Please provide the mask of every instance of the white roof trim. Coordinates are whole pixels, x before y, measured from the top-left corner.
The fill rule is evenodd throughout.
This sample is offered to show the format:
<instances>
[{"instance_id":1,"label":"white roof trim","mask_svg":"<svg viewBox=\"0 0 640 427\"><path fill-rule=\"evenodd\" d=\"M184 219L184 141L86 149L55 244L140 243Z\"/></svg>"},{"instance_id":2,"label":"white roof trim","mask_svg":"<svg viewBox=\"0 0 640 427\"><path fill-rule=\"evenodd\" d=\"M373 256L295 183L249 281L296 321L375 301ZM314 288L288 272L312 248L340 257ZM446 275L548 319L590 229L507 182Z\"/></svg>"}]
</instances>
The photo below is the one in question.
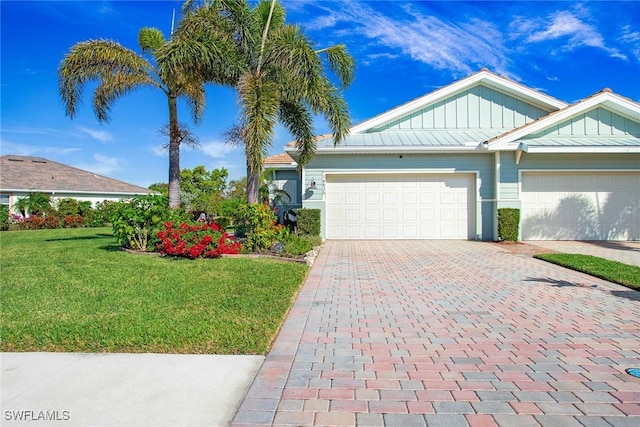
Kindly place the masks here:
<instances>
[{"instance_id":1,"label":"white roof trim","mask_svg":"<svg viewBox=\"0 0 640 427\"><path fill-rule=\"evenodd\" d=\"M537 132L564 121L572 117L600 106L610 109L616 112L620 112L640 121L640 105L634 102L608 91L604 91L577 103L571 105L559 111L543 117L537 120L489 141L489 150L499 150L508 149L508 144L523 137Z\"/></svg>"},{"instance_id":2,"label":"white roof trim","mask_svg":"<svg viewBox=\"0 0 640 427\"><path fill-rule=\"evenodd\" d=\"M555 111L566 107L569 104L515 82L499 76L486 70L483 70L466 78L457 81L391 110L374 117L351 127L351 133L361 133L401 117L426 106L435 103L452 95L467 89L479 83L483 83L490 87L495 88L525 99L549 111Z\"/></svg>"},{"instance_id":3,"label":"white roof trim","mask_svg":"<svg viewBox=\"0 0 640 427\"><path fill-rule=\"evenodd\" d=\"M526 152L529 153L640 153L640 146L636 147L624 146L606 146L600 147L593 146L589 147L581 146L550 147L535 147L529 146Z\"/></svg>"}]
</instances>

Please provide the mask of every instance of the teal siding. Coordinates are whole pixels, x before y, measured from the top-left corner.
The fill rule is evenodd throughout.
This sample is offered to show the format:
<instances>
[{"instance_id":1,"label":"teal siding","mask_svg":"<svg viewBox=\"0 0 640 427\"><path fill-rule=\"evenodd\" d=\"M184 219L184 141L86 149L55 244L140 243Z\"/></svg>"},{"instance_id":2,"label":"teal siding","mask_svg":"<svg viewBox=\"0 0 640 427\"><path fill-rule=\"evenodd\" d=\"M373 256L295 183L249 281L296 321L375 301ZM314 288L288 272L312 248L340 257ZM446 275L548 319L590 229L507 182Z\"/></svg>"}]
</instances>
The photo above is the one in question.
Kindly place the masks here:
<instances>
[{"instance_id":1,"label":"teal siding","mask_svg":"<svg viewBox=\"0 0 640 427\"><path fill-rule=\"evenodd\" d=\"M519 201L519 170L601 170L605 171L626 170L640 170L640 154L636 153L616 154L562 154L558 153L550 154L537 154L523 153L519 164L515 164L515 152L501 152L500 179L500 204L506 203L510 200ZM498 207L511 207L501 205Z\"/></svg>"},{"instance_id":2,"label":"teal siding","mask_svg":"<svg viewBox=\"0 0 640 427\"><path fill-rule=\"evenodd\" d=\"M581 169L594 170L614 170L619 169L636 170L640 169L640 153L604 154L600 153L596 154L536 154L524 153L521 158L520 164L515 166L519 169L536 169L543 170L564 169L577 170Z\"/></svg>"},{"instance_id":3,"label":"teal siding","mask_svg":"<svg viewBox=\"0 0 640 427\"><path fill-rule=\"evenodd\" d=\"M305 168L304 181L303 206L321 209L323 218L325 213L324 191L325 185L323 178L325 174L344 172L361 172L367 174L383 173L390 171L407 171L407 173L434 172L438 170L444 170L458 172L478 172L478 176L480 200L477 200L476 210L480 213L479 223L475 225L477 232L481 230L480 239L489 240L493 239L495 203L494 198L494 153L484 153L482 154L439 154L367 155L317 155ZM312 180L316 182L316 189L312 190L308 186ZM325 227L323 219L323 237Z\"/></svg>"},{"instance_id":4,"label":"teal siding","mask_svg":"<svg viewBox=\"0 0 640 427\"><path fill-rule=\"evenodd\" d=\"M500 200L518 199L518 168L515 162L515 152L500 152L500 171L499 188Z\"/></svg>"},{"instance_id":5,"label":"teal siding","mask_svg":"<svg viewBox=\"0 0 640 427\"><path fill-rule=\"evenodd\" d=\"M489 87L479 85L445 99L370 131L375 132L389 130L458 129L499 129L510 130L528 123L548 114L548 112L514 97Z\"/></svg>"},{"instance_id":6,"label":"teal siding","mask_svg":"<svg viewBox=\"0 0 640 427\"><path fill-rule=\"evenodd\" d=\"M604 108L596 108L560 123L552 127L538 133L529 135L523 139L531 139L548 136L625 136L629 135L640 137L640 122L634 121L613 112Z\"/></svg>"},{"instance_id":7,"label":"teal siding","mask_svg":"<svg viewBox=\"0 0 640 427\"><path fill-rule=\"evenodd\" d=\"M279 188L287 192L291 198L288 202L289 207L294 208L300 207L302 200L300 196L301 192L301 181L300 174L295 170L276 170L274 180Z\"/></svg>"}]
</instances>

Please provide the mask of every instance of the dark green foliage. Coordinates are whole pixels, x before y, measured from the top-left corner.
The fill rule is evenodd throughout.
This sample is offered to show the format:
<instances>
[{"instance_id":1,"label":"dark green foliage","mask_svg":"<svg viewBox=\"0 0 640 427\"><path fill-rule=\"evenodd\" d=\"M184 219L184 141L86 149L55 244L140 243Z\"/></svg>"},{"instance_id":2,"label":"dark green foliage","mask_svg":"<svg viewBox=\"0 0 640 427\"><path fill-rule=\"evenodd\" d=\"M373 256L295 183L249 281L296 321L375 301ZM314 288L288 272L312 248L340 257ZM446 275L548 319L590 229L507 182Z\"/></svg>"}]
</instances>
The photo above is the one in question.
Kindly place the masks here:
<instances>
[{"instance_id":1,"label":"dark green foliage","mask_svg":"<svg viewBox=\"0 0 640 427\"><path fill-rule=\"evenodd\" d=\"M114 235L123 246L133 249L145 251L155 242L155 236L161 227L164 221L173 220L173 209L169 208L167 197L156 195L147 195L136 197L116 203L110 219Z\"/></svg>"},{"instance_id":2,"label":"dark green foliage","mask_svg":"<svg viewBox=\"0 0 640 427\"><path fill-rule=\"evenodd\" d=\"M284 238L282 242L284 246L284 251L283 255L291 257L298 257L304 255L312 249L312 246L309 240L304 239L303 236L298 236L294 234L290 234Z\"/></svg>"},{"instance_id":3,"label":"dark green foliage","mask_svg":"<svg viewBox=\"0 0 640 427\"><path fill-rule=\"evenodd\" d=\"M0 205L0 231L4 231L8 229L9 227L9 210L7 206L5 205Z\"/></svg>"},{"instance_id":4,"label":"dark green foliage","mask_svg":"<svg viewBox=\"0 0 640 427\"><path fill-rule=\"evenodd\" d=\"M516 208L500 208L498 211L498 240L512 242L518 241L520 216L520 210Z\"/></svg>"},{"instance_id":5,"label":"dark green foliage","mask_svg":"<svg viewBox=\"0 0 640 427\"><path fill-rule=\"evenodd\" d=\"M78 200L71 198L63 198L58 200L56 204L57 208L58 215L63 218L69 216L74 216L79 214L79 204Z\"/></svg>"},{"instance_id":6,"label":"dark green foliage","mask_svg":"<svg viewBox=\"0 0 640 427\"><path fill-rule=\"evenodd\" d=\"M240 220L246 227L247 242L246 247L250 250L258 251L270 248L274 244L278 234L278 229L274 225L278 219L268 205L262 204L245 204L240 207L239 212Z\"/></svg>"},{"instance_id":7,"label":"dark green foliage","mask_svg":"<svg viewBox=\"0 0 640 427\"><path fill-rule=\"evenodd\" d=\"M321 223L320 222L320 209L310 209L302 208L297 210L297 219L298 233L302 235L319 236Z\"/></svg>"},{"instance_id":8,"label":"dark green foliage","mask_svg":"<svg viewBox=\"0 0 640 427\"><path fill-rule=\"evenodd\" d=\"M597 277L632 288L640 291L640 267L630 265L589 255L575 254L553 253L555 254L543 254L535 255L536 258L556 264Z\"/></svg>"}]
</instances>

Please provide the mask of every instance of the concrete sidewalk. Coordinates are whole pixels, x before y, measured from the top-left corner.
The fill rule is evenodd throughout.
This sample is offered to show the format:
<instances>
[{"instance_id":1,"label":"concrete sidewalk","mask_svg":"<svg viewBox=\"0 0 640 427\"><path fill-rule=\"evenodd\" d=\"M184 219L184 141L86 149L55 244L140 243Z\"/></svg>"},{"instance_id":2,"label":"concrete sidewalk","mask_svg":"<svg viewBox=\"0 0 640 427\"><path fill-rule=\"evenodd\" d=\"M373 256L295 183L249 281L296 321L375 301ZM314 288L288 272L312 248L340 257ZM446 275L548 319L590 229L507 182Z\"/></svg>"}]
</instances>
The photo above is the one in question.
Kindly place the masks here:
<instances>
[{"instance_id":1,"label":"concrete sidewalk","mask_svg":"<svg viewBox=\"0 0 640 427\"><path fill-rule=\"evenodd\" d=\"M182 355L168 354L104 354L52 353L1 353L0 358L2 372L1 381L1 426L33 425L96 426L227 426L265 357L259 356Z\"/></svg>"}]
</instances>

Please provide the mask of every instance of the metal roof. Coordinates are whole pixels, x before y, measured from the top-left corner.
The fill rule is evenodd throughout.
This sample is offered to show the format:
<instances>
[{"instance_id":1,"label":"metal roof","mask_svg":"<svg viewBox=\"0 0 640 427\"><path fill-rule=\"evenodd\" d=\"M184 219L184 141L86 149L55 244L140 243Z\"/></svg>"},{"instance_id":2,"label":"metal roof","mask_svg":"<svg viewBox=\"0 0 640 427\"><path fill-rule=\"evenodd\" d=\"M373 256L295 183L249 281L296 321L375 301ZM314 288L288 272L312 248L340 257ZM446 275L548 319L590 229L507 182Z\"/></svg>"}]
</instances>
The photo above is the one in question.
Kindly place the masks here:
<instances>
[{"instance_id":1,"label":"metal roof","mask_svg":"<svg viewBox=\"0 0 640 427\"><path fill-rule=\"evenodd\" d=\"M504 133L507 130L488 129L490 130L432 130L410 131L396 131L378 132L358 134L351 134L345 137L336 147L410 147L414 148L425 147L433 148L436 147L446 148L451 147L471 147ZM327 138L319 141L317 145L318 149L329 148L334 148L334 138Z\"/></svg>"}]
</instances>

